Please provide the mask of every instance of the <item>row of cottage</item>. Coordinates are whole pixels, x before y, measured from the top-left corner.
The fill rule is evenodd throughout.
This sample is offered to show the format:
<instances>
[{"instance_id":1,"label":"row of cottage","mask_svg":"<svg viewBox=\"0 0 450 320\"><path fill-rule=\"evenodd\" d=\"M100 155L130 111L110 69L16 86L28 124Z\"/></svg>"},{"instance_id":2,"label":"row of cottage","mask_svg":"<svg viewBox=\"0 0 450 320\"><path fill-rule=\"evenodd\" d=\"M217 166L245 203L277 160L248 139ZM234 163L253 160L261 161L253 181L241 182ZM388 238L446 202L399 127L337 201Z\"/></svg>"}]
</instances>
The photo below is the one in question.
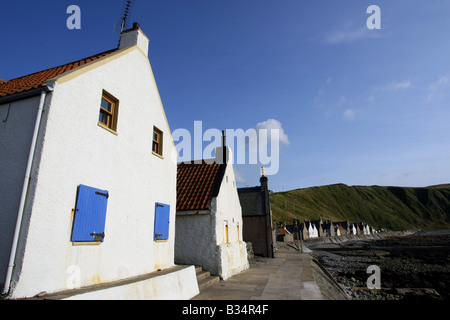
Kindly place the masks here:
<instances>
[{"instance_id":1,"label":"row of cottage","mask_svg":"<svg viewBox=\"0 0 450 320\"><path fill-rule=\"evenodd\" d=\"M229 148L224 143L216 149L216 159L203 159L198 163L177 163L177 152L148 57L149 40L136 22L132 28L122 32L119 47L83 59L6 81L0 79L0 240L0 284L2 296L11 299L58 294L70 299L190 299L199 293L195 267L199 266L225 279L248 268L246 241L253 241L255 253L273 257L272 225L266 176L262 174L260 187L237 189ZM81 290L88 287L96 290Z\"/></svg>"},{"instance_id":2,"label":"row of cottage","mask_svg":"<svg viewBox=\"0 0 450 320\"><path fill-rule=\"evenodd\" d=\"M305 240L313 238L347 235L358 235L360 234L367 235L376 233L373 227L364 222L355 223L347 221L333 222L328 220L324 223L321 218L318 220L306 220L300 224L297 220L294 225L282 225L277 231L280 239L284 241L289 241L298 239Z\"/></svg>"}]
</instances>

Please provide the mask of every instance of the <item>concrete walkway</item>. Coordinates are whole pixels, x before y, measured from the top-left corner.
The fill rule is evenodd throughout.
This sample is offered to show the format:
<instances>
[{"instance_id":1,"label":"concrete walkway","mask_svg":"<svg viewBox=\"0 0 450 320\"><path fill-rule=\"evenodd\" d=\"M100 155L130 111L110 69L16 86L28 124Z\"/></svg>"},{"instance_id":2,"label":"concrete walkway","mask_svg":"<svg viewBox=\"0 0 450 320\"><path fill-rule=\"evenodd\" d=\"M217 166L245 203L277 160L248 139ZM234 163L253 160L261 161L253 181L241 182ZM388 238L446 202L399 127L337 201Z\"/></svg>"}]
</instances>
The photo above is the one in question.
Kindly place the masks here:
<instances>
[{"instance_id":1,"label":"concrete walkway","mask_svg":"<svg viewBox=\"0 0 450 320\"><path fill-rule=\"evenodd\" d=\"M313 275L312 258L309 252L301 253L284 244L279 244L279 249L276 253L275 258L258 258L250 264L250 268L230 278L225 281L221 281L204 289L195 297L191 300L326 300L315 280Z\"/></svg>"}]
</instances>

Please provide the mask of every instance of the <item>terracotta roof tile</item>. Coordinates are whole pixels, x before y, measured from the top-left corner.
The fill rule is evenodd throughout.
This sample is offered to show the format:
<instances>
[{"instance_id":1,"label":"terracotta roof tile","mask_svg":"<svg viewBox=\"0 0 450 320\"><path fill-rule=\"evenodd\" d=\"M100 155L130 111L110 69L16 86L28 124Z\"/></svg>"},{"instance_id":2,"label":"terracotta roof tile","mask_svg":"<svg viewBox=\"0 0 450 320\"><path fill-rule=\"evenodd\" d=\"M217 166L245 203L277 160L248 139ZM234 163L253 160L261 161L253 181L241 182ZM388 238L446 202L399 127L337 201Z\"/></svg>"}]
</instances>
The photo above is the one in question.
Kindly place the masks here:
<instances>
[{"instance_id":1,"label":"terracotta roof tile","mask_svg":"<svg viewBox=\"0 0 450 320\"><path fill-rule=\"evenodd\" d=\"M85 64L96 60L106 56L118 50L119 49L113 49L108 51L107 51L70 63L31 74L7 81L0 81L0 97L4 97L27 91L29 90L41 88L45 86L44 82L52 78L60 75L64 73L72 70L80 66Z\"/></svg>"},{"instance_id":2,"label":"terracotta roof tile","mask_svg":"<svg viewBox=\"0 0 450 320\"><path fill-rule=\"evenodd\" d=\"M209 164L204 161L200 164L190 164L182 163L178 165L177 178L177 211L198 210L204 210L209 209L211 199L215 194L217 186L222 180L225 165L215 163Z\"/></svg>"},{"instance_id":3,"label":"terracotta roof tile","mask_svg":"<svg viewBox=\"0 0 450 320\"><path fill-rule=\"evenodd\" d=\"M279 231L281 235L291 234L287 229L283 228L278 228L278 232Z\"/></svg>"}]
</instances>

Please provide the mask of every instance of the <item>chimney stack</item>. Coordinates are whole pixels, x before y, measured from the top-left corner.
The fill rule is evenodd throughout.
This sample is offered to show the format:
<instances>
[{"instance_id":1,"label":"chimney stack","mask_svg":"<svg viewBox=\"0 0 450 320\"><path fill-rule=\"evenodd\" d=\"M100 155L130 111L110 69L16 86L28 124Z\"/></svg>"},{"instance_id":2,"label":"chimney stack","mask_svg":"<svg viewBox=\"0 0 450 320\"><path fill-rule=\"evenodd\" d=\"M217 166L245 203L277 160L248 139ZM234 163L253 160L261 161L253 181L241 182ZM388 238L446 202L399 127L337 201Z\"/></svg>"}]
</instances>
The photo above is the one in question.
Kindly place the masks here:
<instances>
[{"instance_id":1,"label":"chimney stack","mask_svg":"<svg viewBox=\"0 0 450 320\"><path fill-rule=\"evenodd\" d=\"M223 152L222 150L223 163L226 164L227 162L227 155L226 151L224 151L226 147L226 137L224 131L222 131L222 148Z\"/></svg>"},{"instance_id":2,"label":"chimney stack","mask_svg":"<svg viewBox=\"0 0 450 320\"><path fill-rule=\"evenodd\" d=\"M226 145L226 138L225 133L226 132L222 131L222 144L221 146L216 148L215 152L215 162L219 164L223 164L232 163L231 151Z\"/></svg>"},{"instance_id":3,"label":"chimney stack","mask_svg":"<svg viewBox=\"0 0 450 320\"><path fill-rule=\"evenodd\" d=\"M143 32L140 28L139 23L135 22L132 28L127 30L122 31L119 45L119 49L122 49L134 46L138 46L145 55L148 56L149 39Z\"/></svg>"},{"instance_id":4,"label":"chimney stack","mask_svg":"<svg viewBox=\"0 0 450 320\"><path fill-rule=\"evenodd\" d=\"M266 175L265 176L265 171L263 167L262 170L262 177L261 175L260 180L261 190L267 194L267 197L269 193L268 184L268 179Z\"/></svg>"}]
</instances>

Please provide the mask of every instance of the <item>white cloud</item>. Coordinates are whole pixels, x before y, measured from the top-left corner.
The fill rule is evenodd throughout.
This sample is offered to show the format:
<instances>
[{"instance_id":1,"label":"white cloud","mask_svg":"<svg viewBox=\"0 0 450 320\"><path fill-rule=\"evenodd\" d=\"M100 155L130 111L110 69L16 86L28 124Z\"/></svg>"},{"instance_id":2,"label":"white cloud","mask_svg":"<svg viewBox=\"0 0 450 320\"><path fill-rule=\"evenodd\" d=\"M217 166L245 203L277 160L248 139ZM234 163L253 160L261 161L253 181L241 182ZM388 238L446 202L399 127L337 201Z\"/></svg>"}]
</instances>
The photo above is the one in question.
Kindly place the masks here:
<instances>
[{"instance_id":1,"label":"white cloud","mask_svg":"<svg viewBox=\"0 0 450 320\"><path fill-rule=\"evenodd\" d=\"M243 172L235 167L234 169L235 179L236 183L241 185L245 185L247 181L246 180L244 177L244 172Z\"/></svg>"},{"instance_id":2,"label":"white cloud","mask_svg":"<svg viewBox=\"0 0 450 320\"><path fill-rule=\"evenodd\" d=\"M329 44L351 43L363 39L369 39L378 38L381 34L378 32L368 29L365 26L360 28L352 30L338 31L330 33L325 36L325 41Z\"/></svg>"},{"instance_id":3,"label":"white cloud","mask_svg":"<svg viewBox=\"0 0 450 320\"><path fill-rule=\"evenodd\" d=\"M356 114L354 110L349 108L350 109L346 109L343 114L344 119L345 119L349 121L353 121L355 117Z\"/></svg>"},{"instance_id":4,"label":"white cloud","mask_svg":"<svg viewBox=\"0 0 450 320\"><path fill-rule=\"evenodd\" d=\"M374 87L371 93L367 99L367 102L373 103L376 100L376 96L381 92L390 92L402 90L406 90L412 87L412 84L410 80L403 80L405 81L393 82L389 83L383 86Z\"/></svg>"},{"instance_id":5,"label":"white cloud","mask_svg":"<svg viewBox=\"0 0 450 320\"><path fill-rule=\"evenodd\" d=\"M384 89L384 90L391 91L402 90L407 89L411 87L411 83L409 80L405 80L407 81L397 82L391 83L387 85Z\"/></svg>"},{"instance_id":6,"label":"white cloud","mask_svg":"<svg viewBox=\"0 0 450 320\"><path fill-rule=\"evenodd\" d=\"M260 129L267 129L268 131L269 136L268 137L268 141L270 141L270 133L272 129L280 130L279 131L279 142L283 144L287 145L291 144L288 138L288 135L285 133L281 123L277 120L273 119L268 119L268 120L261 122L257 123L256 127L254 128L258 131Z\"/></svg>"},{"instance_id":7,"label":"white cloud","mask_svg":"<svg viewBox=\"0 0 450 320\"><path fill-rule=\"evenodd\" d=\"M437 98L443 97L447 94L448 88L450 84L450 80L449 76L440 76L438 80L430 84L428 88L427 102L429 102Z\"/></svg>"}]
</instances>

